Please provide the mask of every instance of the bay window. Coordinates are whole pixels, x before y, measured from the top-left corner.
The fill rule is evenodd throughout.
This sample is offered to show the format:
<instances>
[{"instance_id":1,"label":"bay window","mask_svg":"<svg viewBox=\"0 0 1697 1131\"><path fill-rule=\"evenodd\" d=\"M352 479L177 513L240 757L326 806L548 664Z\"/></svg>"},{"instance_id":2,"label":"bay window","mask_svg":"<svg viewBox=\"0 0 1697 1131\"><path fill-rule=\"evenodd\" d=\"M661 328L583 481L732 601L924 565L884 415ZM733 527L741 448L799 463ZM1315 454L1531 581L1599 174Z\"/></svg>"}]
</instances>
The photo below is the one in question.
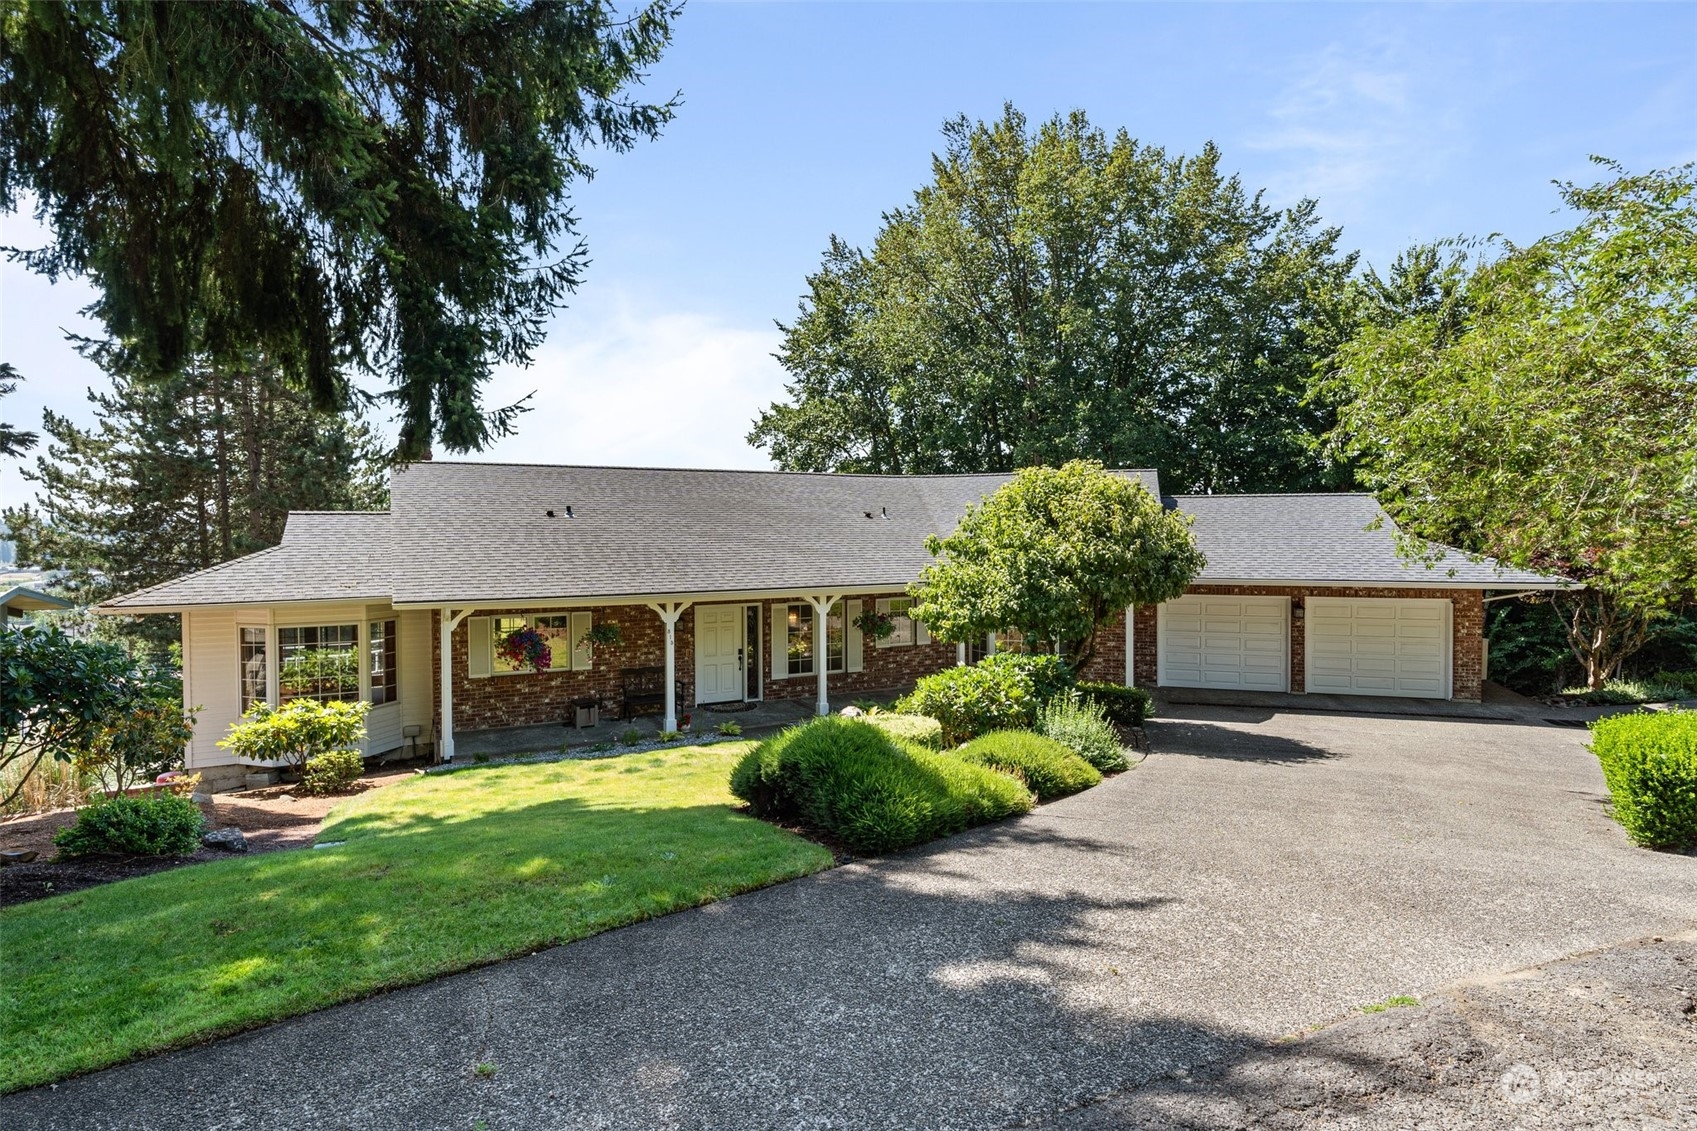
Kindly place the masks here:
<instances>
[{"instance_id":1,"label":"bay window","mask_svg":"<svg viewBox=\"0 0 1697 1131\"><path fill-rule=\"evenodd\" d=\"M374 707L393 702L397 699L398 678L396 620L370 621L368 628L369 701Z\"/></svg>"},{"instance_id":2,"label":"bay window","mask_svg":"<svg viewBox=\"0 0 1697 1131\"><path fill-rule=\"evenodd\" d=\"M269 702L268 685L268 664L267 629L263 627L241 627L239 638L239 668L240 712L245 715L254 705Z\"/></svg>"},{"instance_id":3,"label":"bay window","mask_svg":"<svg viewBox=\"0 0 1697 1131\"><path fill-rule=\"evenodd\" d=\"M278 695L279 705L301 697L325 702L335 701L354 702L360 697L358 624L287 627L278 629L280 669Z\"/></svg>"}]
</instances>

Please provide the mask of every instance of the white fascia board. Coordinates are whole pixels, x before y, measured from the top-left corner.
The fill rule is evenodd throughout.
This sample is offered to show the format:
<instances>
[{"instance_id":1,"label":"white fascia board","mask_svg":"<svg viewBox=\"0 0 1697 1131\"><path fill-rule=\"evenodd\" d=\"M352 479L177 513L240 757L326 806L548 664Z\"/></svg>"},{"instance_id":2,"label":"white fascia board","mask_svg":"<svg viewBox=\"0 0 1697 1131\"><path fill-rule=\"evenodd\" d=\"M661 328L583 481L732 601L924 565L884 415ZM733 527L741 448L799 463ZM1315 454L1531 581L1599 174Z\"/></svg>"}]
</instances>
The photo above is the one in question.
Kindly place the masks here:
<instances>
[{"instance_id":1,"label":"white fascia board","mask_svg":"<svg viewBox=\"0 0 1697 1131\"><path fill-rule=\"evenodd\" d=\"M652 602L720 603L729 602L753 602L771 599L802 598L830 593L856 596L865 595L906 594L905 584L886 582L824 585L771 589L615 594L580 597L519 597L466 600L438 600L394 603L395 609L456 609L478 610L510 608L538 609L595 607L617 605L645 605Z\"/></svg>"}]
</instances>

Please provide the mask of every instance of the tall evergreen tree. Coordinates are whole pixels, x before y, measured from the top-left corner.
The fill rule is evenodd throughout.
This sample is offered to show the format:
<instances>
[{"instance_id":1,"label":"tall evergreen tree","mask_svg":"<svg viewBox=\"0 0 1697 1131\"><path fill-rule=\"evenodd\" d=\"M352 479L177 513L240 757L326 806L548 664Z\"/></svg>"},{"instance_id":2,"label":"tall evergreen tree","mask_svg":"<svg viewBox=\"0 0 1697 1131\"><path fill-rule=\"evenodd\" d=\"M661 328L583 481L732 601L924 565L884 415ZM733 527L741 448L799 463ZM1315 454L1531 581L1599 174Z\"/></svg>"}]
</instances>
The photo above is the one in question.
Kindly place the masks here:
<instances>
[{"instance_id":1,"label":"tall evergreen tree","mask_svg":"<svg viewBox=\"0 0 1697 1131\"><path fill-rule=\"evenodd\" d=\"M475 450L511 427L514 407L489 411L480 401L493 362L527 362L549 318L581 281L586 258L568 202L572 183L593 173L585 157L595 146L619 152L658 133L674 106L632 97L632 89L665 48L677 9L667 0L622 10L607 0L464 0L416 4L377 0L222 0L216 3L143 3L136 0L5 0L0 5L0 212L31 202L54 240L17 257L43 275L85 275L101 292L91 309L112 336L133 343L151 371L188 374L195 356L260 348L324 408L343 407L349 377L368 371L389 383L384 395L399 417L398 455L417 459L438 439L447 450Z\"/></svg>"},{"instance_id":2,"label":"tall evergreen tree","mask_svg":"<svg viewBox=\"0 0 1697 1131\"><path fill-rule=\"evenodd\" d=\"M1338 472L1318 455L1316 440L1331 424L1330 408L1307 397L1313 365L1335 342L1338 305L1354 258L1338 254L1338 230L1320 226L1314 201L1276 210L1224 172L1212 145L1192 158L1141 145L1122 132L1110 138L1078 112L1028 131L1026 119L1010 106L998 122L949 122L932 178L909 206L889 212L869 252L834 239L778 355L790 374L789 399L762 412L748 438L789 469L912 472L1003 470L1085 457L1113 466L1153 466L1175 491L1286 490L1334 486Z\"/></svg>"},{"instance_id":3,"label":"tall evergreen tree","mask_svg":"<svg viewBox=\"0 0 1697 1131\"><path fill-rule=\"evenodd\" d=\"M97 423L85 429L59 413L44 414L49 447L23 475L37 486L38 504L5 509L3 517L21 562L66 573L59 587L80 600L91 602L158 582L278 543L290 509L356 509L385 506L382 451L368 426L357 418L320 410L263 358L251 357L246 364L192 362L183 373L166 377L138 374L112 346L86 347L113 374L111 392L89 392ZM138 633L154 643L175 636L173 627L148 621Z\"/></svg>"}]
</instances>

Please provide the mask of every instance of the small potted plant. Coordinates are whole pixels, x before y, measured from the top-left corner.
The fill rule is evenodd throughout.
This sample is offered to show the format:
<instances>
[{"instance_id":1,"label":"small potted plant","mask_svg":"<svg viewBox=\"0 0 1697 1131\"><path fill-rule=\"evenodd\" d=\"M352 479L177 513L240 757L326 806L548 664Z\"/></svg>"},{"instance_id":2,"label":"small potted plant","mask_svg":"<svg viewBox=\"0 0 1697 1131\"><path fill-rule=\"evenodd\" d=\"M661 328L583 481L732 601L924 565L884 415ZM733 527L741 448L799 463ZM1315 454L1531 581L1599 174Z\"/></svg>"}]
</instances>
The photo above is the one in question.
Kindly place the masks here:
<instances>
[{"instance_id":1,"label":"small potted plant","mask_svg":"<svg viewBox=\"0 0 1697 1131\"><path fill-rule=\"evenodd\" d=\"M868 608L853 619L853 624L865 636L875 641L882 641L892 636L895 630L894 618L891 614L879 612L874 608Z\"/></svg>"}]
</instances>

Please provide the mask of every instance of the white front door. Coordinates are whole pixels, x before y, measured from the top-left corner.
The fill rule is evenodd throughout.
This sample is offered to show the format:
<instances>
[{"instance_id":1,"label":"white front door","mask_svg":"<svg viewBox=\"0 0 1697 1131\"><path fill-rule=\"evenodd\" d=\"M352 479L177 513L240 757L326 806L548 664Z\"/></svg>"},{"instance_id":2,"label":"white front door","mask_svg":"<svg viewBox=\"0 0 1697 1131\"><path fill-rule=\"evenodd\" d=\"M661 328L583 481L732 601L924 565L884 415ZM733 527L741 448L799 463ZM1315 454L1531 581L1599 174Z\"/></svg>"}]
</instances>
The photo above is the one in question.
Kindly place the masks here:
<instances>
[{"instance_id":1,"label":"white front door","mask_svg":"<svg viewBox=\"0 0 1697 1131\"><path fill-rule=\"evenodd\" d=\"M1158 606L1158 683L1165 686L1272 691L1288 691L1288 659L1289 655L1288 600L1281 597L1256 597L1187 595Z\"/></svg>"},{"instance_id":2,"label":"white front door","mask_svg":"<svg viewBox=\"0 0 1697 1131\"><path fill-rule=\"evenodd\" d=\"M701 704L741 700L746 696L743 670L745 618L743 605L696 605L695 609L696 703Z\"/></svg>"}]
</instances>

